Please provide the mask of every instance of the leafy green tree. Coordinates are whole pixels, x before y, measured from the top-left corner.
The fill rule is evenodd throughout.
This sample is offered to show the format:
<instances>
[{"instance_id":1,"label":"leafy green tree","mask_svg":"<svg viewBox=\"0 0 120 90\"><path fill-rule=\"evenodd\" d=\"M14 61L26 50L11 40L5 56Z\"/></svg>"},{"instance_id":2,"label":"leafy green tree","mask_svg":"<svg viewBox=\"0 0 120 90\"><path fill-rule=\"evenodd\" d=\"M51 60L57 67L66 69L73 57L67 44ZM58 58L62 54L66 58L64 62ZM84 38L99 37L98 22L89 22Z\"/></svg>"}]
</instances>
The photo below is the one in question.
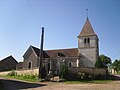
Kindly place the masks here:
<instances>
[{"instance_id":1,"label":"leafy green tree","mask_svg":"<svg viewBox=\"0 0 120 90\"><path fill-rule=\"evenodd\" d=\"M60 72L60 78L65 79L67 79L68 75L68 69L65 65L61 65Z\"/></svg>"},{"instance_id":2,"label":"leafy green tree","mask_svg":"<svg viewBox=\"0 0 120 90\"><path fill-rule=\"evenodd\" d=\"M116 59L112 64L113 69L118 72L120 71L120 60L118 60Z\"/></svg>"},{"instance_id":3,"label":"leafy green tree","mask_svg":"<svg viewBox=\"0 0 120 90\"><path fill-rule=\"evenodd\" d=\"M102 55L99 56L99 57L105 66L108 67L110 66L112 62L111 63L111 58L102 54Z\"/></svg>"},{"instance_id":4,"label":"leafy green tree","mask_svg":"<svg viewBox=\"0 0 120 90\"><path fill-rule=\"evenodd\" d=\"M95 67L98 68L105 68L105 66L101 59L99 58L101 57L99 57L95 64Z\"/></svg>"}]
</instances>

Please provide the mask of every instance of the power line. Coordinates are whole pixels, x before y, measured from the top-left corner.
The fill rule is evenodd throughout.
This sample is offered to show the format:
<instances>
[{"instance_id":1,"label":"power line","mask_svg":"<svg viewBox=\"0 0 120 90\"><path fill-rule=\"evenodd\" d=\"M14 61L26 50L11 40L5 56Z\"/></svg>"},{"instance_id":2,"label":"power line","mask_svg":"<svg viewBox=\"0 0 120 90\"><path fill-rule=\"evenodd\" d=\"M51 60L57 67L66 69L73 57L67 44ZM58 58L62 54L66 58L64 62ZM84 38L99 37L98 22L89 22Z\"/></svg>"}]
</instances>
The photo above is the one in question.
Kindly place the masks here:
<instances>
[{"instance_id":1,"label":"power line","mask_svg":"<svg viewBox=\"0 0 120 90\"><path fill-rule=\"evenodd\" d=\"M29 8L30 8L32 14L38 25L39 25L39 21L33 9L31 4L30 4L29 0L26 0Z\"/></svg>"}]
</instances>

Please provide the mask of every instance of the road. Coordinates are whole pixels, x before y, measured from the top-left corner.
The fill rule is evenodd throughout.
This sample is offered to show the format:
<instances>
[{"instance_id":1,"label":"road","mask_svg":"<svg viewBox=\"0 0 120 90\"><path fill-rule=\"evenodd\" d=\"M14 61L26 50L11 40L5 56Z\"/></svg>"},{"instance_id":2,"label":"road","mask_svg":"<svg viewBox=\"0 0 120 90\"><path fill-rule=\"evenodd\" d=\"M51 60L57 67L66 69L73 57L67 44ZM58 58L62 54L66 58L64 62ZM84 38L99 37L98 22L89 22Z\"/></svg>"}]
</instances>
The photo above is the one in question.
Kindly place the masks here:
<instances>
[{"instance_id":1,"label":"road","mask_svg":"<svg viewBox=\"0 0 120 90\"><path fill-rule=\"evenodd\" d=\"M57 83L50 82L42 83L31 83L18 80L9 79L5 79L1 78L0 81L1 82L4 84L5 88L5 90L120 90L120 81L115 81L105 84L92 84L88 83L82 84L73 84Z\"/></svg>"},{"instance_id":2,"label":"road","mask_svg":"<svg viewBox=\"0 0 120 90\"><path fill-rule=\"evenodd\" d=\"M26 89L31 90L32 90L39 87L39 88L43 86L47 86L45 84L41 84L31 83L19 80L11 79L0 78L0 82L1 82L3 86L4 84L4 89L7 90L28 90Z\"/></svg>"}]
</instances>

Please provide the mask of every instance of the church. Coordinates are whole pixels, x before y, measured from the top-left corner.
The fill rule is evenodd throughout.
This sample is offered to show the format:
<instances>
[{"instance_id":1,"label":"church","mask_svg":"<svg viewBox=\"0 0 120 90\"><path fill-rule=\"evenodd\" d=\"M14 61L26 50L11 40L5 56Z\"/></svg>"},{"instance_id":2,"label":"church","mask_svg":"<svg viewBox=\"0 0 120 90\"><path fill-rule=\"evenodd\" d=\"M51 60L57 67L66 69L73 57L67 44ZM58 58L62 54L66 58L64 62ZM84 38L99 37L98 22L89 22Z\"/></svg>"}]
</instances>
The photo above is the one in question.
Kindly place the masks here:
<instances>
[{"instance_id":1,"label":"church","mask_svg":"<svg viewBox=\"0 0 120 90\"><path fill-rule=\"evenodd\" d=\"M99 40L97 35L94 31L90 22L88 18L87 18L85 23L79 35L77 36L78 40L78 47L76 48L61 49L51 50L44 50L43 53L43 64L48 72L51 70L55 72L56 76L57 75L59 74L61 65L64 65L68 67L68 68L71 67L85 67L89 68L89 67L91 68L95 66L95 63L99 56ZM40 65L39 57L40 55L39 56L40 49L33 46L30 46L27 50L23 56L24 60L23 61L23 69L27 69L38 68Z\"/></svg>"}]
</instances>

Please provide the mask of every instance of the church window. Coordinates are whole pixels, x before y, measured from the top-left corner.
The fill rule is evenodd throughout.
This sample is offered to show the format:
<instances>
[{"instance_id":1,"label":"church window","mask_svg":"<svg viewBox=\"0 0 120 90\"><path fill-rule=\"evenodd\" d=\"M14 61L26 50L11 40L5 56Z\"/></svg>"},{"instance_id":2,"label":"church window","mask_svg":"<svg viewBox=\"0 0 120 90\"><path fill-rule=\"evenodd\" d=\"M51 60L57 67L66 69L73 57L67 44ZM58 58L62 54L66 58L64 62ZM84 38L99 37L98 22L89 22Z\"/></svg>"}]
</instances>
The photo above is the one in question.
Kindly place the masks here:
<instances>
[{"instance_id":1,"label":"church window","mask_svg":"<svg viewBox=\"0 0 120 90\"><path fill-rule=\"evenodd\" d=\"M68 67L72 67L72 62L69 62L68 65Z\"/></svg>"},{"instance_id":2,"label":"church window","mask_svg":"<svg viewBox=\"0 0 120 90\"><path fill-rule=\"evenodd\" d=\"M90 46L90 38L85 38L84 41L84 43L86 47Z\"/></svg>"},{"instance_id":3,"label":"church window","mask_svg":"<svg viewBox=\"0 0 120 90\"><path fill-rule=\"evenodd\" d=\"M87 38L87 43L90 43L90 38Z\"/></svg>"},{"instance_id":4,"label":"church window","mask_svg":"<svg viewBox=\"0 0 120 90\"><path fill-rule=\"evenodd\" d=\"M86 41L86 37L84 40L84 43L86 43L87 39Z\"/></svg>"}]
</instances>

